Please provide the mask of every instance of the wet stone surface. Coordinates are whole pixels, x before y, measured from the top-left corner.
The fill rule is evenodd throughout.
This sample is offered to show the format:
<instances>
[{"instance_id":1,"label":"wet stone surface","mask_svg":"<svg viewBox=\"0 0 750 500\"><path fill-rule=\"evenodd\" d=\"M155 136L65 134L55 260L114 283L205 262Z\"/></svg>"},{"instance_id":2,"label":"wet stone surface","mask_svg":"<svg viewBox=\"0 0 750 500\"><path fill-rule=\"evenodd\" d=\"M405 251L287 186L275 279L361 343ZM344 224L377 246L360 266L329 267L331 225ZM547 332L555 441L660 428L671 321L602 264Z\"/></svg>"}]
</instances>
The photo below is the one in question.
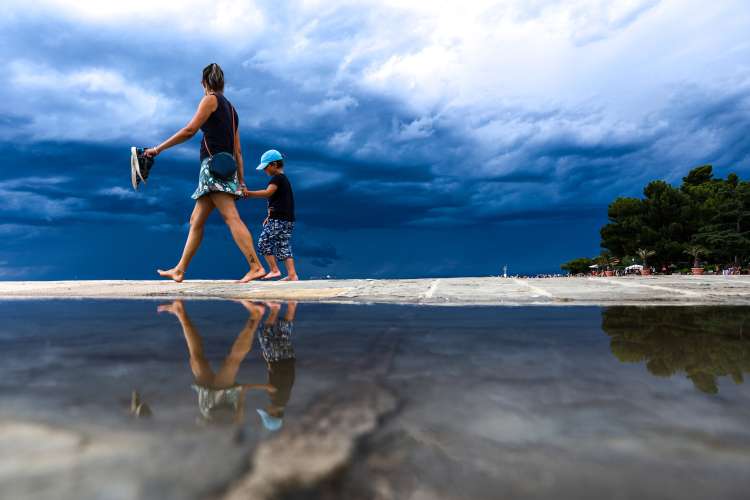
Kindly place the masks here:
<instances>
[{"instance_id":1,"label":"wet stone surface","mask_svg":"<svg viewBox=\"0 0 750 500\"><path fill-rule=\"evenodd\" d=\"M14 301L0 304L0 498L122 499L359 498L365 499L550 498L745 498L750 484L750 390L743 379L750 371L750 307L481 307L369 306L248 302L64 301Z\"/></svg>"}]
</instances>

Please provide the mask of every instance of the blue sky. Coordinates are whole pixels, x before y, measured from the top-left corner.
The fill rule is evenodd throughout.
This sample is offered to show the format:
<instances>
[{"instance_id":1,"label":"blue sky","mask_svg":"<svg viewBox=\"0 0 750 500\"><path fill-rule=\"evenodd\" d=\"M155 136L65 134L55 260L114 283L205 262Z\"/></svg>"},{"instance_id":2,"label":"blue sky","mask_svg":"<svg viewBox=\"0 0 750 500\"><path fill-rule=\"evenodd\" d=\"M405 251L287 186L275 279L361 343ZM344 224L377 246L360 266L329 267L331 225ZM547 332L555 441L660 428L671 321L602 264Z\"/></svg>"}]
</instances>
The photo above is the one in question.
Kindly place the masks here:
<instances>
[{"instance_id":1,"label":"blue sky","mask_svg":"<svg viewBox=\"0 0 750 500\"><path fill-rule=\"evenodd\" d=\"M238 109L245 156L251 164L265 149L275 147L285 153L299 208L294 245L302 276L400 277L498 274L505 263L512 272L556 271L563 260L598 253L598 229L606 220L606 205L617 195L638 195L646 182L661 177L676 183L693 166L711 162L721 176L732 170L747 178L750 171L750 3L638 0L634 1L368 2L131 1L118 6L87 1L4 2L0 39L5 81L0 88L0 150L5 161L0 173L0 279L151 278L155 268L173 266L182 250L197 177L199 137L160 156L147 188L135 194L129 186L129 146L158 144L189 120L201 96L200 73L209 61L221 64L227 76L226 95ZM189 278L230 278L244 275L244 261L217 215L213 217ZM264 211L263 201L240 201L240 212L257 237ZM263 187L266 177L252 172L247 177L249 186Z\"/></svg>"}]
</instances>

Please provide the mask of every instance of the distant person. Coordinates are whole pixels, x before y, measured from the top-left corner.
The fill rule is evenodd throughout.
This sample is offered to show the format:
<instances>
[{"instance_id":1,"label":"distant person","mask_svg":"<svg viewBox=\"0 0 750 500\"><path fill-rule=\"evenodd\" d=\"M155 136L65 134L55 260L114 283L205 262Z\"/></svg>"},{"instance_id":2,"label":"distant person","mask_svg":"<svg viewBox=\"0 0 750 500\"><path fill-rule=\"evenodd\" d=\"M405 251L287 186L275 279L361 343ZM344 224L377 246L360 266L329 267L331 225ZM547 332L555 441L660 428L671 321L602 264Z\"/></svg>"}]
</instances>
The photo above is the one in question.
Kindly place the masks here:
<instances>
[{"instance_id":1,"label":"distant person","mask_svg":"<svg viewBox=\"0 0 750 500\"><path fill-rule=\"evenodd\" d=\"M292 333L297 304L293 302L288 302L285 316L280 319L279 315L281 306L276 303L266 303L270 311L259 338L262 354L267 364L268 374L267 387L273 389L268 391L269 403L264 409L256 409L265 428L272 431L278 430L283 424L284 413L291 394L291 390L295 380L295 367L296 361L295 354L292 344Z\"/></svg>"},{"instance_id":2,"label":"distant person","mask_svg":"<svg viewBox=\"0 0 750 500\"><path fill-rule=\"evenodd\" d=\"M281 276L277 260L283 261L288 275L281 281L297 281L298 277L295 267L291 245L291 239L295 221L295 209L294 198L291 184L284 172L284 161L282 156L277 150L268 150L262 156L257 170L262 170L271 178L265 190L250 191L245 188L242 196L253 198L268 198L267 218L263 221L263 228L258 243L258 248L268 263L270 270L262 279L273 279Z\"/></svg>"},{"instance_id":3,"label":"distant person","mask_svg":"<svg viewBox=\"0 0 750 500\"><path fill-rule=\"evenodd\" d=\"M206 220L215 207L229 228L235 242L247 260L250 269L239 282L244 283L265 275L265 270L255 251L251 235L236 209L235 202L245 188L243 162L240 139L238 113L223 94L225 84L223 70L215 63L204 68L201 82L205 94L199 104L195 114L188 124L164 142L153 148L145 149L144 156L153 158L165 150L188 140L200 130L204 132L200 150L200 165L198 186L192 196L196 201L190 220L190 228L181 259L175 267L167 270L158 270L159 275L179 282L183 281L185 273L202 240ZM223 153L233 156L236 166L234 173L223 178L213 169L211 161L213 157L226 159Z\"/></svg>"}]
</instances>

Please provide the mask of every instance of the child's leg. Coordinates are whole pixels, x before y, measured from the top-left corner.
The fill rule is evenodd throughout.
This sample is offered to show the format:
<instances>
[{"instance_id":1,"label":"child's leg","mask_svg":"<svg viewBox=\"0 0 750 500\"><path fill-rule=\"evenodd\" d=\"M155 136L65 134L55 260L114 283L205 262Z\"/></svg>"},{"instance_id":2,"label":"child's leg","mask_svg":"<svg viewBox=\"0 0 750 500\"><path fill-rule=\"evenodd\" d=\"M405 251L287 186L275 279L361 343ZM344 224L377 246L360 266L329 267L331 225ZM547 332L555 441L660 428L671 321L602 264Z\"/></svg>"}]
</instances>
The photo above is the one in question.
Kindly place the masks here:
<instances>
[{"instance_id":1,"label":"child's leg","mask_svg":"<svg viewBox=\"0 0 750 500\"><path fill-rule=\"evenodd\" d=\"M261 235L258 242L258 247L260 252L264 257L269 266L270 270L262 279L270 279L278 277L281 275L274 254L276 253L277 239L276 223L273 219L269 219L264 225Z\"/></svg>"},{"instance_id":2,"label":"child's leg","mask_svg":"<svg viewBox=\"0 0 750 500\"><path fill-rule=\"evenodd\" d=\"M291 257L284 260L284 264L287 271L287 277L283 278L282 281L295 281L299 280L296 271L294 263L294 259Z\"/></svg>"},{"instance_id":3,"label":"child's leg","mask_svg":"<svg viewBox=\"0 0 750 500\"><path fill-rule=\"evenodd\" d=\"M264 255L264 257L269 266L269 272L261 279L270 279L275 278L281 276L281 273L278 267L277 262L274 255Z\"/></svg>"},{"instance_id":4,"label":"child's leg","mask_svg":"<svg viewBox=\"0 0 750 500\"><path fill-rule=\"evenodd\" d=\"M290 322L294 321L296 313L297 303L296 301L291 301L287 303L287 309L286 314L284 318L286 321Z\"/></svg>"},{"instance_id":5,"label":"child's leg","mask_svg":"<svg viewBox=\"0 0 750 500\"><path fill-rule=\"evenodd\" d=\"M278 244L276 247L277 252L275 255L279 260L283 260L287 271L287 277L282 280L285 281L297 281L298 279L293 258L291 243L291 239L294 223L284 221L278 233Z\"/></svg>"}]
</instances>

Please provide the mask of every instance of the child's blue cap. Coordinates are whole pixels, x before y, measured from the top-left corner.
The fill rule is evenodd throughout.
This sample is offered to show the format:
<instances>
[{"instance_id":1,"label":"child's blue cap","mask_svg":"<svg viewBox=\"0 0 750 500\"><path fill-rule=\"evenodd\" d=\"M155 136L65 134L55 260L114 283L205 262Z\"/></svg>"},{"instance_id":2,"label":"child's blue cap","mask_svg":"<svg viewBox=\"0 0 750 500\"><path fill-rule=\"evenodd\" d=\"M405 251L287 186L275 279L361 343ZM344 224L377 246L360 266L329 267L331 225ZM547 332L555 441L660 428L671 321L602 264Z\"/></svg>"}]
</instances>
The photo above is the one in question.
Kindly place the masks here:
<instances>
[{"instance_id":1,"label":"child's blue cap","mask_svg":"<svg viewBox=\"0 0 750 500\"><path fill-rule=\"evenodd\" d=\"M261 156L260 163L255 170L264 170L271 162L283 159L281 153L276 150L272 149L267 151Z\"/></svg>"},{"instance_id":2,"label":"child's blue cap","mask_svg":"<svg viewBox=\"0 0 750 500\"><path fill-rule=\"evenodd\" d=\"M259 409L255 409L260 416L263 424L266 429L270 431L277 431L282 427L283 423L283 419L269 415L265 410Z\"/></svg>"}]
</instances>

